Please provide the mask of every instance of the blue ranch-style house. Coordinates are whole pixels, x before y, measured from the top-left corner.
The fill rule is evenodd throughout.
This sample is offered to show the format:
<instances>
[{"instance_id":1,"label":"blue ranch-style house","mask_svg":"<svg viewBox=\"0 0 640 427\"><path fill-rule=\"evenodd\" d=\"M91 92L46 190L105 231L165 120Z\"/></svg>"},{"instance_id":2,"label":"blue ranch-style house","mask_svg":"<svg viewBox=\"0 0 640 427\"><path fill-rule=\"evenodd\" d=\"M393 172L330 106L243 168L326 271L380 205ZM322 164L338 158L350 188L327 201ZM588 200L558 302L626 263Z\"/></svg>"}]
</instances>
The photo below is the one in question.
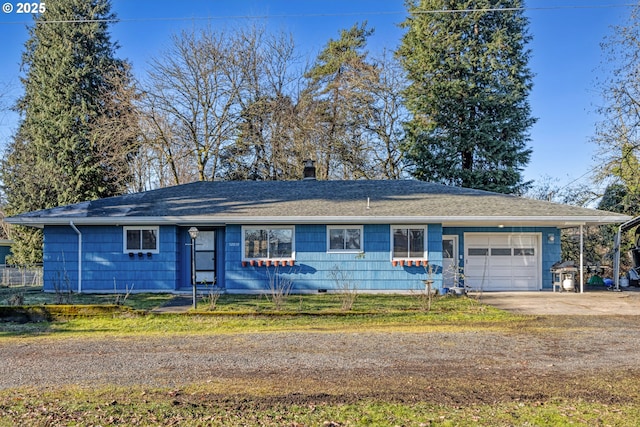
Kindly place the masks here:
<instances>
[{"instance_id":1,"label":"blue ranch-style house","mask_svg":"<svg viewBox=\"0 0 640 427\"><path fill-rule=\"evenodd\" d=\"M319 181L312 179L281 181L198 182L27 213L5 219L9 223L43 228L44 234L44 291L69 288L75 292L121 292L127 288L137 292L190 292L194 279L198 286L209 283L228 293L260 293L269 290L269 281L278 275L292 281L292 292L316 292L336 289L335 271L352 281L360 292L403 292L424 288L424 280L433 279L435 288L452 287L464 280L465 285L482 291L552 289L551 265L561 260L560 230L564 227L625 222L629 217L614 213L521 198L513 196L410 180ZM193 248L189 229L198 231Z\"/></svg>"}]
</instances>

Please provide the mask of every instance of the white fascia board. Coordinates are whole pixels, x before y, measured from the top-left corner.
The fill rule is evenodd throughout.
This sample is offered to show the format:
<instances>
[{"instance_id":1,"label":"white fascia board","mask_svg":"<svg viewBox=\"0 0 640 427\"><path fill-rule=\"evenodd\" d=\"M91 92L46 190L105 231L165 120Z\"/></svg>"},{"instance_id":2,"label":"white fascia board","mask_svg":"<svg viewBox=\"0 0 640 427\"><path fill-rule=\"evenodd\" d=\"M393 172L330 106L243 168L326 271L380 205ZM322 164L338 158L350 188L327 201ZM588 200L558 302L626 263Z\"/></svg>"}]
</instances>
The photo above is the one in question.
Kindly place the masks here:
<instances>
[{"instance_id":1,"label":"white fascia board","mask_svg":"<svg viewBox=\"0 0 640 427\"><path fill-rule=\"evenodd\" d=\"M574 227L580 225L594 225L623 223L631 218L623 215L617 216L562 216L558 217L544 216L523 216L519 217L509 216L482 217L468 216L461 217L449 216L333 216L303 217L281 216L264 217L252 216L193 216L185 217L173 216L151 217L91 217L19 218L6 218L7 223L36 227L60 225L68 225L71 220L77 225L179 225L183 226L194 225L215 225L236 224L240 225L253 224L390 224L394 223L413 224L441 224L445 226L478 226L493 227L501 225L506 226L537 226Z\"/></svg>"}]
</instances>

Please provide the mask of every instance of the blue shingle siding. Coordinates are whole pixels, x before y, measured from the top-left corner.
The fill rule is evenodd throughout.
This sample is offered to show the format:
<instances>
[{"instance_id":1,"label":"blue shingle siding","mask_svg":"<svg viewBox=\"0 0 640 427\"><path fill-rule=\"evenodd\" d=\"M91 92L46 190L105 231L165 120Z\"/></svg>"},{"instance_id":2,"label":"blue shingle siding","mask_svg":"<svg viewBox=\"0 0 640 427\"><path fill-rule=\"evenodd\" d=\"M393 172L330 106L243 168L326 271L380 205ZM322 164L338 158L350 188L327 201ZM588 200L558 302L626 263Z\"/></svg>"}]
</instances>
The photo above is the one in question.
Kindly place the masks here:
<instances>
[{"instance_id":1,"label":"blue shingle siding","mask_svg":"<svg viewBox=\"0 0 640 427\"><path fill-rule=\"evenodd\" d=\"M121 292L129 288L135 292L172 291L176 289L178 274L177 253L178 249L176 228L172 226L160 226L158 238L160 253L149 256L144 252L141 257L135 252L133 258L123 251L123 228L118 226L83 226L78 228L82 234L82 292ZM78 291L78 234L69 226L44 227L44 291L69 288L74 291Z\"/></svg>"},{"instance_id":2,"label":"blue shingle siding","mask_svg":"<svg viewBox=\"0 0 640 427\"><path fill-rule=\"evenodd\" d=\"M241 240L242 236L241 226L227 226L226 239L225 287L228 292L266 292L269 288L269 277L267 270L272 274L276 272L293 281L293 289L299 292L337 289L345 282L337 283L332 272L339 271L345 279L355 284L358 290L367 291L404 291L422 288L427 275L425 267L393 267L391 263L391 225L365 225L363 229L364 253L327 253L326 225L296 225L295 230L295 266L273 267L242 266ZM433 276L436 288L441 286L442 238L442 227L438 225L429 225L427 239L429 258L436 266Z\"/></svg>"},{"instance_id":3,"label":"blue shingle siding","mask_svg":"<svg viewBox=\"0 0 640 427\"><path fill-rule=\"evenodd\" d=\"M331 290L341 287L331 275L336 269L361 291L403 291L421 289L428 274L424 266L393 266L391 262L391 224L363 224L363 253L327 253L327 227L323 225L295 225L295 266L269 267L270 274L277 271L281 276L292 280L294 292L316 292L323 289ZM83 236L82 281L82 292L114 292L114 281L117 293L133 286L133 292L157 292L183 290L190 285L190 241L185 227L161 226L159 234L159 254L132 256L123 252L123 228L118 226L79 226ZM553 227L507 227L503 228L471 227L443 227L439 224L427 224L427 259L434 268L432 272L435 287L440 289L442 281L442 235L459 235L459 253L463 255L464 233L476 232L487 233L538 233L541 237L541 275L544 289L551 288L550 267L560 259L560 231ZM242 225L229 225L223 228L217 228L217 275L218 285L233 293L252 293L269 291L269 278L266 267L242 266ZM78 288L78 236L70 226L46 226L44 234L44 289L50 291L68 286L76 292Z\"/></svg>"},{"instance_id":4,"label":"blue shingle siding","mask_svg":"<svg viewBox=\"0 0 640 427\"><path fill-rule=\"evenodd\" d=\"M77 283L78 267L78 237L71 227L50 227L44 229L43 273L44 291L66 290L64 291L72 290L77 291L78 287Z\"/></svg>"}]
</instances>

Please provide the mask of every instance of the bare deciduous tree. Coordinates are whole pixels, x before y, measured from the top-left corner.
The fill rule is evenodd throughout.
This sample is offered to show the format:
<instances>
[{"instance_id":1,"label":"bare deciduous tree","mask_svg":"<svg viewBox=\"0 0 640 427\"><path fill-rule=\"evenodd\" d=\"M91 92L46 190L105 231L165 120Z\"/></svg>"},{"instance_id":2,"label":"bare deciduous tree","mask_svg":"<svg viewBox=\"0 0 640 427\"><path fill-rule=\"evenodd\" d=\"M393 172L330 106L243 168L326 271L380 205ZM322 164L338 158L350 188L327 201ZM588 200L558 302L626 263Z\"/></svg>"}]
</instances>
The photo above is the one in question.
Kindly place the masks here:
<instances>
[{"instance_id":1,"label":"bare deciduous tree","mask_svg":"<svg viewBox=\"0 0 640 427\"><path fill-rule=\"evenodd\" d=\"M312 67L302 70L291 34L273 34L255 26L230 32L211 31L185 32L173 37L173 46L153 63L146 83L142 106L145 112L141 125L144 144L137 158L137 185L141 188L171 185L198 180L229 179L275 180L296 179L301 176L303 160L310 158L317 161L319 179L398 178L403 176L403 163L399 146L402 136L403 107L400 92L403 82L401 69L387 56L375 64L368 62L364 50L366 38L371 32L364 24L342 32L339 40L329 42Z\"/></svg>"},{"instance_id":2,"label":"bare deciduous tree","mask_svg":"<svg viewBox=\"0 0 640 427\"><path fill-rule=\"evenodd\" d=\"M232 52L233 37L228 34L206 30L186 32L173 36L171 48L160 57L152 61L145 93L147 113L150 117L149 123L154 131L152 139L157 143L164 160L168 162L177 182L185 173L181 170L183 155L189 156L186 166L195 166L198 180L213 180L217 177L221 152L232 141L240 115L238 98L243 76L234 66L231 58L240 52ZM167 124L172 131L167 133Z\"/></svg>"},{"instance_id":3,"label":"bare deciduous tree","mask_svg":"<svg viewBox=\"0 0 640 427\"><path fill-rule=\"evenodd\" d=\"M295 64L296 58L295 47L291 36L283 33L275 35L266 34L263 29L255 27L238 33L234 50L243 54L237 56L235 61L236 67L244 76L240 90L241 117L235 142L225 153L225 157L227 168L226 177L230 179L248 179L271 180L291 179L297 177L300 162L291 161L299 156L295 154L300 151L300 145L296 139L297 117L296 106L298 77L291 69Z\"/></svg>"}]
</instances>

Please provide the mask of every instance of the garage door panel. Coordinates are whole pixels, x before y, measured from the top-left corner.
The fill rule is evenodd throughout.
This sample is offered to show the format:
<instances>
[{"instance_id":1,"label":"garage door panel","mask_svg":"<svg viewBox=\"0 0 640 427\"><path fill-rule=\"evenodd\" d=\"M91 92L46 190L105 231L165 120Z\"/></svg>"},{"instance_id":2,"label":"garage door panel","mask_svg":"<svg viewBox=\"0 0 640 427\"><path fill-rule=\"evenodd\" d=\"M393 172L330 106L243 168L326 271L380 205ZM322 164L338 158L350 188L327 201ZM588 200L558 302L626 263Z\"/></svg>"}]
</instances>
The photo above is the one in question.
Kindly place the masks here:
<instances>
[{"instance_id":1,"label":"garage door panel","mask_svg":"<svg viewBox=\"0 0 640 427\"><path fill-rule=\"evenodd\" d=\"M524 258L524 257L519 258L515 257L512 259L512 263L511 265L515 268L527 268L525 267L533 266L537 267L537 261L535 257L528 257Z\"/></svg>"},{"instance_id":2,"label":"garage door panel","mask_svg":"<svg viewBox=\"0 0 640 427\"><path fill-rule=\"evenodd\" d=\"M476 246L488 246L490 236L488 235L476 235L473 240L473 244Z\"/></svg>"},{"instance_id":3,"label":"garage door panel","mask_svg":"<svg viewBox=\"0 0 640 427\"><path fill-rule=\"evenodd\" d=\"M484 268L484 267L489 265L488 260L486 257L467 257L465 261L465 265L475 268Z\"/></svg>"},{"instance_id":4,"label":"garage door panel","mask_svg":"<svg viewBox=\"0 0 640 427\"><path fill-rule=\"evenodd\" d=\"M512 268L508 267L493 267L491 270L490 275L493 277L510 277L514 274Z\"/></svg>"},{"instance_id":5,"label":"garage door panel","mask_svg":"<svg viewBox=\"0 0 640 427\"><path fill-rule=\"evenodd\" d=\"M490 282L490 286L492 290L507 290L512 288L512 286L513 282L512 282L511 278L491 278Z\"/></svg>"},{"instance_id":6,"label":"garage door panel","mask_svg":"<svg viewBox=\"0 0 640 427\"><path fill-rule=\"evenodd\" d=\"M516 288L519 290L530 290L531 288L530 286L532 278L514 278L512 283L513 283L514 288Z\"/></svg>"},{"instance_id":7,"label":"garage door panel","mask_svg":"<svg viewBox=\"0 0 640 427\"><path fill-rule=\"evenodd\" d=\"M516 247L523 247L525 246L534 247L536 242L537 236L529 236L515 235L511 235L511 240L510 238L511 246Z\"/></svg>"},{"instance_id":8,"label":"garage door panel","mask_svg":"<svg viewBox=\"0 0 640 427\"><path fill-rule=\"evenodd\" d=\"M492 269L503 267L508 267L511 271L512 263L513 265L512 258L512 257L491 257L489 266L490 265Z\"/></svg>"},{"instance_id":9,"label":"garage door panel","mask_svg":"<svg viewBox=\"0 0 640 427\"><path fill-rule=\"evenodd\" d=\"M494 247L500 246L509 247L510 245L510 240L509 235L491 235L487 237L490 245Z\"/></svg>"}]
</instances>

